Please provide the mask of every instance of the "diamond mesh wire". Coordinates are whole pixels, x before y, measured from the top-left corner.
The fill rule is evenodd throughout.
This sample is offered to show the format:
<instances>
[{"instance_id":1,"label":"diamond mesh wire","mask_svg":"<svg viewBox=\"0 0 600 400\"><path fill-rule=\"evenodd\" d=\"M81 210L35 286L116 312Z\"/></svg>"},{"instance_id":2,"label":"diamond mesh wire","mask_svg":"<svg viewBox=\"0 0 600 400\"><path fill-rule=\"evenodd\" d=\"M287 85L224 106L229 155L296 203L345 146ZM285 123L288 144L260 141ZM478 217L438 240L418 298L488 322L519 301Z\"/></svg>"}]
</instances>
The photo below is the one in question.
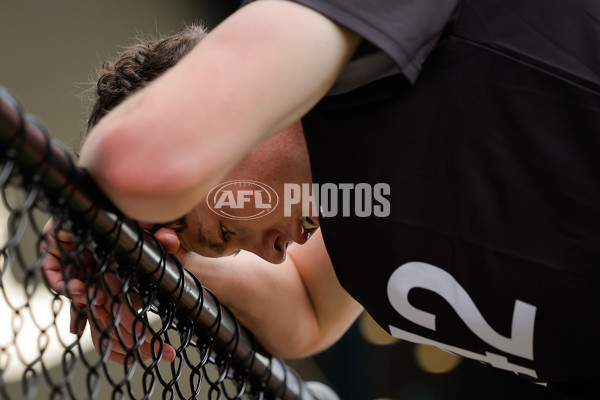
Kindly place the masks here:
<instances>
[{"instance_id":1,"label":"diamond mesh wire","mask_svg":"<svg viewBox=\"0 0 600 400\"><path fill-rule=\"evenodd\" d=\"M312 391L281 361L266 354L229 311L173 257L165 255L159 243L135 222L123 218L73 162L67 152L51 140L41 125L22 111L16 100L0 87L0 322L4 325L0 330L0 399L243 399L266 398L299 399L335 398L334 394ZM166 342L176 349L176 357L173 363L162 362ZM122 348L120 364L108 360L110 349ZM69 299L76 294L86 294L86 304L75 307ZM50 273L59 273L65 280L49 288ZM47 256L58 260L54 271L42 267ZM73 286L73 280L83 282L84 288ZM95 350L90 336L97 337Z\"/></svg>"}]
</instances>

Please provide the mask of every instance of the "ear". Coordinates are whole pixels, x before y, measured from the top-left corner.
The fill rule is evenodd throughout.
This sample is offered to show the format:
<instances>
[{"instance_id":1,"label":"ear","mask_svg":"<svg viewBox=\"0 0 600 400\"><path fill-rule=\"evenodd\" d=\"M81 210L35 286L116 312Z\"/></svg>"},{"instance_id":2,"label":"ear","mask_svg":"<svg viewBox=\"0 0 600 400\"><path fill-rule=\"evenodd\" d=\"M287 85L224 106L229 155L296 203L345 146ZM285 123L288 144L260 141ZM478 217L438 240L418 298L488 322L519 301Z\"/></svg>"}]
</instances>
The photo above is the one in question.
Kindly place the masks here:
<instances>
[{"instance_id":1,"label":"ear","mask_svg":"<svg viewBox=\"0 0 600 400\"><path fill-rule=\"evenodd\" d=\"M178 237L176 233L173 229L166 227L161 227L153 234L159 241L162 245L168 254L174 254L179 250L180 246L180 242Z\"/></svg>"}]
</instances>

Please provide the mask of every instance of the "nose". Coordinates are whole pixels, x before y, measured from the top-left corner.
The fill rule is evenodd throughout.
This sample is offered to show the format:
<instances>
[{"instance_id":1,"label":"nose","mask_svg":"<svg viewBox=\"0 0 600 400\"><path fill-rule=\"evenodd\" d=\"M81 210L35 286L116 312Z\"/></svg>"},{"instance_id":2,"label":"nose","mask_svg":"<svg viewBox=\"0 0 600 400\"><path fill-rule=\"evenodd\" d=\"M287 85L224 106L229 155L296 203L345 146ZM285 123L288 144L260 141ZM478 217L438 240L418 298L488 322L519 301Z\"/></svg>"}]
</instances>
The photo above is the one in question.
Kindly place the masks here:
<instances>
[{"instance_id":1,"label":"nose","mask_svg":"<svg viewBox=\"0 0 600 400\"><path fill-rule=\"evenodd\" d=\"M253 237L244 243L242 243L240 247L257 255L267 261L276 264L282 263L285 260L286 256L287 241L283 237L282 233L277 230L268 230L261 234L253 236Z\"/></svg>"}]
</instances>

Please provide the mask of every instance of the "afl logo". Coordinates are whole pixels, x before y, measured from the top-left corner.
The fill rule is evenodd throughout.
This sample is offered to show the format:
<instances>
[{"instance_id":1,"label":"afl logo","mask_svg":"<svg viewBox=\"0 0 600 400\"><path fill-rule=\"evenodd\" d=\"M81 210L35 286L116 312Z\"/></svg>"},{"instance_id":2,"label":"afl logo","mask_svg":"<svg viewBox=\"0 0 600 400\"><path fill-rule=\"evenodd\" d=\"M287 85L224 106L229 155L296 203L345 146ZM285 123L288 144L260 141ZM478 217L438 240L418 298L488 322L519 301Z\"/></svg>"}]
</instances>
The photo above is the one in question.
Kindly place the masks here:
<instances>
[{"instance_id":1,"label":"afl logo","mask_svg":"<svg viewBox=\"0 0 600 400\"><path fill-rule=\"evenodd\" d=\"M226 218L242 220L256 219L267 215L274 211L278 204L279 200L278 196L274 189L263 183L255 181L236 180L222 183L216 186L210 190L206 198L208 207L216 214Z\"/></svg>"}]
</instances>

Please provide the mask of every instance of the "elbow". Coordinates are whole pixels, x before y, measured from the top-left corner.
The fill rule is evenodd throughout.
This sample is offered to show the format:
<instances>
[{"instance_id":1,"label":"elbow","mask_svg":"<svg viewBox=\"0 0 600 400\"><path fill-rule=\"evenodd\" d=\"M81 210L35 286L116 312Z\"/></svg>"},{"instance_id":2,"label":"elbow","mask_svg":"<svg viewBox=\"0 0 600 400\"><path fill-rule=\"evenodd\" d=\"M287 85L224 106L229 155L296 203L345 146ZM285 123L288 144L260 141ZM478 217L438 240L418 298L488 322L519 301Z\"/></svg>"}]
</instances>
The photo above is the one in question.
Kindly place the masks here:
<instances>
[{"instance_id":1,"label":"elbow","mask_svg":"<svg viewBox=\"0 0 600 400\"><path fill-rule=\"evenodd\" d=\"M97 184L107 193L119 193L125 195L131 195L142 190L141 186L150 180L140 179L139 172L143 167L136 162L136 149L140 146L127 138L128 134L127 129L121 125L110 124L103 124L103 120L98 126L91 131L81 150L79 162L80 166L87 170Z\"/></svg>"},{"instance_id":2,"label":"elbow","mask_svg":"<svg viewBox=\"0 0 600 400\"><path fill-rule=\"evenodd\" d=\"M284 359L295 359L308 357L319 353L329 348L339 339L340 335L328 335L323 332L317 327L299 329L295 330L286 337L289 338L282 343L279 341L273 341L266 343L262 346L273 356Z\"/></svg>"},{"instance_id":3,"label":"elbow","mask_svg":"<svg viewBox=\"0 0 600 400\"><path fill-rule=\"evenodd\" d=\"M87 140L82 148L79 163L90 175L95 182L117 207L127 214L126 209L123 205L128 203L127 199L134 199L145 195L145 192L152 190L150 184L152 180L140 175L140 166L133 162L130 152L116 140L112 140L108 137L97 138L95 134Z\"/></svg>"},{"instance_id":4,"label":"elbow","mask_svg":"<svg viewBox=\"0 0 600 400\"><path fill-rule=\"evenodd\" d=\"M175 219L188 212L185 208L193 206L197 201L182 207L180 202L190 197L188 193L184 192L185 187L182 182L186 175L176 173L177 163L165 162L164 156L143 150L144 143L128 138L132 137L121 127L112 127L98 132L94 131L82 148L79 163L91 176L95 182L114 204L118 208L126 215L134 219L151 222L163 222Z\"/></svg>"}]
</instances>

